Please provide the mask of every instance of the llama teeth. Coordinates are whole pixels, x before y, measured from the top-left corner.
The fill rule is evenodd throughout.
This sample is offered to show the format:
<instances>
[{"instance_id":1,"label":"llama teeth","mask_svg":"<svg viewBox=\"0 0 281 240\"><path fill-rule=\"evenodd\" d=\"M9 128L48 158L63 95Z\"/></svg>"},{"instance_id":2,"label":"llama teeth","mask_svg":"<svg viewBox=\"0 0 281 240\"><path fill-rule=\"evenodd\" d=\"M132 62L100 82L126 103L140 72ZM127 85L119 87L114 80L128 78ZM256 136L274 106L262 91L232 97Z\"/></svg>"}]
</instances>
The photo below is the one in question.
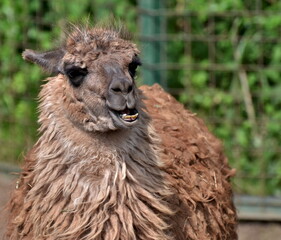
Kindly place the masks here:
<instances>
[{"instance_id":1,"label":"llama teeth","mask_svg":"<svg viewBox=\"0 0 281 240\"><path fill-rule=\"evenodd\" d=\"M122 113L121 118L126 121L133 121L137 119L138 115L138 113L137 113L133 115L123 114Z\"/></svg>"}]
</instances>

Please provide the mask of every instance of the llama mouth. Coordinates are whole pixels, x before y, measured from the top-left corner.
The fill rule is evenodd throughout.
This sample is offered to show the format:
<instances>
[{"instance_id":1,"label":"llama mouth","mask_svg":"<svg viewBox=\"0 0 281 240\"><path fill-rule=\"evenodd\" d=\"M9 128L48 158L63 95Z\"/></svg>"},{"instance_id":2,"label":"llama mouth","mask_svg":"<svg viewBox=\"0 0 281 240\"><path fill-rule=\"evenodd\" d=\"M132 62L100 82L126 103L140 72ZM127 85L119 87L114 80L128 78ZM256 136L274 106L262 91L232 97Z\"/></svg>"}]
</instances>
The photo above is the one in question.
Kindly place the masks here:
<instances>
[{"instance_id":1,"label":"llama mouth","mask_svg":"<svg viewBox=\"0 0 281 240\"><path fill-rule=\"evenodd\" d=\"M118 114L121 119L126 122L133 122L137 120L139 115L138 111L135 109L129 109L127 108L121 111L118 111Z\"/></svg>"},{"instance_id":2,"label":"llama mouth","mask_svg":"<svg viewBox=\"0 0 281 240\"><path fill-rule=\"evenodd\" d=\"M134 126L138 121L140 115L139 114L138 110L134 108L132 109L126 108L123 110L119 111L111 108L109 112L114 122L118 128L126 128Z\"/></svg>"}]
</instances>

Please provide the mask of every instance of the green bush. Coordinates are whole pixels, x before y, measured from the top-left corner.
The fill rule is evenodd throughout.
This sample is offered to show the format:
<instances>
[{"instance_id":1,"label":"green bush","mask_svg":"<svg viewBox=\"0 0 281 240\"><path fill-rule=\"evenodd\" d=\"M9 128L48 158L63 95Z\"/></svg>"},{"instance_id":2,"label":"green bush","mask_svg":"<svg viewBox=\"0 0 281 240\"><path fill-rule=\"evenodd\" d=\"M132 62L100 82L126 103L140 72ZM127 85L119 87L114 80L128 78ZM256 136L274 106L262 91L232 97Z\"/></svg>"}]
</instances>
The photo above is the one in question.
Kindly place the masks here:
<instances>
[{"instance_id":1,"label":"green bush","mask_svg":"<svg viewBox=\"0 0 281 240\"><path fill-rule=\"evenodd\" d=\"M174 1L176 7L180 10L184 9L192 13L184 22L180 20L176 21L172 19L168 24L176 25L177 32L184 32L187 27L183 24L190 23L188 35L204 36L203 40L194 40L183 42L176 42L167 43L167 51L168 61L177 62L190 67L183 68L179 71L168 71L168 77L169 88L183 88L178 95L180 101L206 121L212 131L222 140L231 164L238 171L234 183L237 192L262 195L267 194L280 195L281 156L280 152L281 134L280 114L281 98L280 66L281 54L279 32L280 34L281 20L280 15L281 5L279 1L238 1L226 0L205 2L201 1ZM257 8L271 14L254 14ZM219 37L214 41L208 41L212 36ZM225 37L219 39L220 35ZM256 4L260 2L260 7Z\"/></svg>"}]
</instances>

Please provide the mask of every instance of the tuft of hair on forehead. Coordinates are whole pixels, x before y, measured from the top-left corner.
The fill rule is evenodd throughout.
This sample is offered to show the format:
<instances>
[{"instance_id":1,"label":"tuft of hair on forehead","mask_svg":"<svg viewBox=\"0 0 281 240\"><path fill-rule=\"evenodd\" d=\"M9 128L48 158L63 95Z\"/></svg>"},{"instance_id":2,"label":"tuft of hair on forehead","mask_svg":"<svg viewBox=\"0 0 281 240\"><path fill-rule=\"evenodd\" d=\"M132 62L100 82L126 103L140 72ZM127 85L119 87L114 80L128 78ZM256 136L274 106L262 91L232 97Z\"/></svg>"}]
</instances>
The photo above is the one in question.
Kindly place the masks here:
<instances>
[{"instance_id":1,"label":"tuft of hair on forehead","mask_svg":"<svg viewBox=\"0 0 281 240\"><path fill-rule=\"evenodd\" d=\"M94 39L98 39L109 40L118 38L129 41L133 40L133 36L127 29L120 21L113 20L109 20L107 21L99 22L94 26L87 21L86 23L76 24L72 23L68 23L64 31L65 40L70 39L75 42L83 42L88 43L86 42L91 41Z\"/></svg>"},{"instance_id":2,"label":"tuft of hair on forehead","mask_svg":"<svg viewBox=\"0 0 281 240\"><path fill-rule=\"evenodd\" d=\"M101 22L100 22L95 26L98 28L110 31L115 32L117 33L119 38L130 41L133 40L133 36L128 30L123 23L119 20L113 19L115 18L109 18L111 19Z\"/></svg>"}]
</instances>

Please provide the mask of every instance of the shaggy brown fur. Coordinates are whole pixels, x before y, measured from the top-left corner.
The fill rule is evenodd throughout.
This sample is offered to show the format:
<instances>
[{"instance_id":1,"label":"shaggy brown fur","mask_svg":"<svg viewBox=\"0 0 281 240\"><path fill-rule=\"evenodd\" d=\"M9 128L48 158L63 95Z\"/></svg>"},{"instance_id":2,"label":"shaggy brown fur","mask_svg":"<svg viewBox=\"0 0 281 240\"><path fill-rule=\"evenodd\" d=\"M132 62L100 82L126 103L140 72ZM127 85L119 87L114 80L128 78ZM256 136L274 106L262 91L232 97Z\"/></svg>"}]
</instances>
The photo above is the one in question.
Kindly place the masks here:
<instances>
[{"instance_id":1,"label":"shaggy brown fur","mask_svg":"<svg viewBox=\"0 0 281 240\"><path fill-rule=\"evenodd\" d=\"M139 113L139 119L132 123L123 122L112 115L110 108L115 102L110 102L110 93L113 76L117 74L127 81L132 81L128 67L139 53L135 45L125 39L121 33L112 30L95 28L93 29L76 29L68 38L64 47L55 51L44 53L39 53L29 50L24 53L24 58L37 64L58 75L48 79L40 94L40 114L39 119L41 136L31 151L26 157L19 183L9 204L10 214L7 235L7 239L36 240L89 239L106 240L150 240L217 239L236 239L235 227L236 223L236 216L232 201L232 193L228 179L232 173L222 152L221 144L208 131L201 120L195 117L180 105L180 112L173 112L178 103L156 86L152 88L142 88L148 97L145 109L142 92L131 82L131 89L126 92L126 98L131 97L132 105ZM77 87L66 71L68 65L87 70L87 75L81 84ZM170 119L169 110L176 116ZM166 99L172 99L169 106ZM120 95L114 92L115 99ZM157 92L157 96L150 95Z\"/></svg>"},{"instance_id":2,"label":"shaggy brown fur","mask_svg":"<svg viewBox=\"0 0 281 240\"><path fill-rule=\"evenodd\" d=\"M230 169L226 158L223 153L220 141L213 136L208 130L203 121L187 110L170 95L164 92L158 84L152 87L144 86L141 88L147 97L145 104L152 119L152 123L161 140L161 147L164 151L161 157L165 164L164 171L168 173L169 182L172 184L174 193L172 201L173 208L177 213L172 218L175 234L183 233L182 237L179 236L175 239L237 239L236 230L236 215L232 200L232 191L229 182L229 177L233 176L235 172L234 169Z\"/></svg>"}]
</instances>

